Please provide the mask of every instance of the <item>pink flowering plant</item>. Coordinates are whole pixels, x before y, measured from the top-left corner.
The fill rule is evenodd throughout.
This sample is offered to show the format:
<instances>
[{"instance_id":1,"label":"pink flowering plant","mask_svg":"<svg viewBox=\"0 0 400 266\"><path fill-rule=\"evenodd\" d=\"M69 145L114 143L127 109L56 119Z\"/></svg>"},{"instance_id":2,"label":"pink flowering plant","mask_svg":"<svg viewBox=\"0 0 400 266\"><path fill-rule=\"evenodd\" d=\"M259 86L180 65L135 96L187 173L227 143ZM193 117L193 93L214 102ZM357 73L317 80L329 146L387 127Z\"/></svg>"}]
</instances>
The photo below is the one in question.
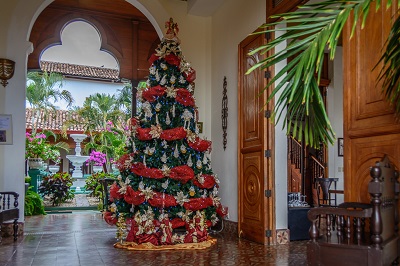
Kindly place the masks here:
<instances>
[{"instance_id":1,"label":"pink flowering plant","mask_svg":"<svg viewBox=\"0 0 400 266\"><path fill-rule=\"evenodd\" d=\"M86 165L88 165L92 164L94 166L103 166L104 163L106 163L106 154L94 150L90 153L89 157L90 156L88 160L86 161Z\"/></svg>"},{"instance_id":2,"label":"pink flowering plant","mask_svg":"<svg viewBox=\"0 0 400 266\"><path fill-rule=\"evenodd\" d=\"M60 161L60 152L57 148L52 145L47 141L47 137L45 134L41 133L32 134L28 132L26 132L26 150L25 157L26 159L33 158L40 158L45 161L47 160L51 160L55 162L55 163L59 163Z\"/></svg>"}]
</instances>

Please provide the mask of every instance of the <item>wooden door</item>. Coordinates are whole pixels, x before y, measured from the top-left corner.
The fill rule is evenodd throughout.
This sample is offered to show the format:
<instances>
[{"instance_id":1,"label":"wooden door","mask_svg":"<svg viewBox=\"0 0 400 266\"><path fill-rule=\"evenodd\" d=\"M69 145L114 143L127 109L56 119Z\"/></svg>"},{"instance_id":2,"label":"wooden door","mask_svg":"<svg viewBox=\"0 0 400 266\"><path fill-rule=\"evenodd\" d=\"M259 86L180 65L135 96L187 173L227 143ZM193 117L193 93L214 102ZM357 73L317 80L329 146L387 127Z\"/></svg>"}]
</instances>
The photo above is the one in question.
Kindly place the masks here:
<instances>
[{"instance_id":1,"label":"wooden door","mask_svg":"<svg viewBox=\"0 0 400 266\"><path fill-rule=\"evenodd\" d=\"M258 54L251 56L247 55L250 51L262 45L265 42L264 35L253 35L248 37L239 44L239 67L238 96L239 116L238 129L239 135L238 140L238 168L239 178L238 182L239 202L239 220L238 224L239 236L263 244L274 243L275 235L275 230L273 230L275 220L272 206L273 202L273 192L272 185L273 178L271 168L271 157L269 153L266 158L266 153L271 152L270 148L272 141L271 126L264 115L263 107L266 101L266 93L259 95L266 84L264 72L260 68L248 75L245 75L246 71L257 62L261 59L262 55Z\"/></svg>"},{"instance_id":2,"label":"wooden door","mask_svg":"<svg viewBox=\"0 0 400 266\"><path fill-rule=\"evenodd\" d=\"M267 0L266 3L266 8L267 22L272 22L276 20L278 19L276 18L270 18L270 16L287 12L297 9L297 6L305 4L308 0Z\"/></svg>"},{"instance_id":3,"label":"wooden door","mask_svg":"<svg viewBox=\"0 0 400 266\"><path fill-rule=\"evenodd\" d=\"M393 110L385 100L382 90L381 83L377 83L377 77L382 65L373 70L380 57L382 48L388 36L397 8L396 1L392 1L394 6L387 10L384 2L377 13L373 3L364 30L358 25L353 38L349 39L351 28L348 23L344 30L343 41L344 59L344 170L345 200L369 202L369 195L367 191L367 186L370 179L369 174L369 167L381 158L384 154L388 154L390 160L399 170L400 164L400 123L395 120Z\"/></svg>"}]
</instances>

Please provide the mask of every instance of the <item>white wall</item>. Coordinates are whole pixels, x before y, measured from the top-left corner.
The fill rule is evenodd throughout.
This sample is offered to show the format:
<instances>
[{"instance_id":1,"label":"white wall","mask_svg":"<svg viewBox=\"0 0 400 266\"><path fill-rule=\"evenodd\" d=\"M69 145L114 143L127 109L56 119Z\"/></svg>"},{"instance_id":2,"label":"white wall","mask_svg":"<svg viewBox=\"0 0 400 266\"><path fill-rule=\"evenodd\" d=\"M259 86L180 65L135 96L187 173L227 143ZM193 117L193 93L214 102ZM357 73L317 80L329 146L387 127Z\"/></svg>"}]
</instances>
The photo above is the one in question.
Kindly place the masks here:
<instances>
[{"instance_id":1,"label":"white wall","mask_svg":"<svg viewBox=\"0 0 400 266\"><path fill-rule=\"evenodd\" d=\"M22 1L18 0L14 1L0 0L1 11L0 20L0 58L7 58L16 62L14 76L9 82L7 88L0 87L0 114L11 114L13 121L13 145L0 145L0 191L7 190L18 192L21 196L19 201L20 215L23 218L24 206L24 159L25 137L25 93L27 54L32 50L32 46L28 41L29 31L32 24L32 18L37 16L42 7L40 5L46 1L40 0Z\"/></svg>"},{"instance_id":2,"label":"white wall","mask_svg":"<svg viewBox=\"0 0 400 266\"><path fill-rule=\"evenodd\" d=\"M343 73L342 58L342 47L337 47L335 58L331 67L332 72L331 75L331 83L328 89L328 115L337 138L343 138L343 78L342 71ZM329 145L328 154L329 166L328 164L329 177L335 177L339 178L337 188L342 190L344 186L343 165L344 167L343 157L338 157L338 146L336 141L333 145ZM342 203L344 199L343 195L338 195L338 203Z\"/></svg>"},{"instance_id":3,"label":"white wall","mask_svg":"<svg viewBox=\"0 0 400 266\"><path fill-rule=\"evenodd\" d=\"M250 5L248 1L234 0L224 2L216 12L212 15L212 51L211 55L212 81L211 97L209 106L211 106L213 151L212 160L213 171L218 174L221 182L220 187L220 196L224 205L228 206L230 215L230 220L234 221L238 221L238 164L237 158L238 150L238 128L237 124L238 114L238 47L239 43L266 21L266 2L263 0L252 0ZM223 148L223 135L221 113L222 108L223 86L223 81L225 75L227 79L228 113L227 136L227 146L225 152Z\"/></svg>"}]
</instances>

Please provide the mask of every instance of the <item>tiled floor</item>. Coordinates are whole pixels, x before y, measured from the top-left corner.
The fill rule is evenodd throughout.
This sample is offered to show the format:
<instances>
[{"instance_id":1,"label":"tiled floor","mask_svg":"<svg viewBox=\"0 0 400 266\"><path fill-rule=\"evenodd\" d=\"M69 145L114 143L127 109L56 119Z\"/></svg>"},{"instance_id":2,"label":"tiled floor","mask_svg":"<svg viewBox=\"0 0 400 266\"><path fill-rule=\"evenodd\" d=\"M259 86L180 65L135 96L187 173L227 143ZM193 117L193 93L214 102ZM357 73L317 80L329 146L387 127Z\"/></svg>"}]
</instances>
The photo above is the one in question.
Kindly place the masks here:
<instances>
[{"instance_id":1,"label":"tiled floor","mask_svg":"<svg viewBox=\"0 0 400 266\"><path fill-rule=\"evenodd\" d=\"M118 265L175 265L257 265L306 265L306 248L305 241L299 241L284 245L270 246L265 246L241 239L224 232L214 235L217 240L217 244L207 250L187 251L130 251L114 248L116 228L104 222L100 213L93 211L79 212L68 214L50 214L46 216L40 216L26 217L25 228L25 235L20 237L17 242L13 242L11 238L4 238L0 246L0 265L10 266L14 265L23 266L33 265L37 266L60 265L85 266Z\"/></svg>"}]
</instances>

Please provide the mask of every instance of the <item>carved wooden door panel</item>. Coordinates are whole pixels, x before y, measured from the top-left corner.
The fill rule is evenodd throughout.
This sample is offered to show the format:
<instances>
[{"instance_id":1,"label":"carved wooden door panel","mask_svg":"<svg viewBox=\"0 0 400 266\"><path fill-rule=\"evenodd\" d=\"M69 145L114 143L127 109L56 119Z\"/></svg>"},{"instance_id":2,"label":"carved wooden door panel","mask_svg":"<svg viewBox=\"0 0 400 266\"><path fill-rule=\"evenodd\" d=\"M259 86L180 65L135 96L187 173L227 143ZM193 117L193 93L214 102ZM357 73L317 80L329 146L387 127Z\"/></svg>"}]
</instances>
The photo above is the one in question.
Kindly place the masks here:
<instances>
[{"instance_id":1,"label":"carved wooden door panel","mask_svg":"<svg viewBox=\"0 0 400 266\"><path fill-rule=\"evenodd\" d=\"M353 37L349 38L351 30L349 23L345 27L343 36L344 80L344 154L345 200L369 202L369 197L367 191L367 185L370 179L369 174L369 167L381 158L384 154L388 154L390 160L399 168L400 164L400 123L395 120L393 110L385 100L380 82L377 86L377 78L382 64L373 70L381 55L381 50L384 45L389 33L393 19L396 15L397 9L396 1L392 1L394 6L387 10L384 2L378 12L375 12L375 5L372 6L364 29L358 26Z\"/></svg>"},{"instance_id":2,"label":"carved wooden door panel","mask_svg":"<svg viewBox=\"0 0 400 266\"><path fill-rule=\"evenodd\" d=\"M261 55L257 54L250 56L248 54L251 50L256 48L263 44L264 40L264 35L256 35L248 37L239 44L239 90L238 94L239 104L239 137L238 166L239 178L238 182L239 202L239 220L238 224L239 236L256 242L265 244L275 239L274 232L272 226L274 219L271 205L272 197L269 198L265 196L271 191L268 188L272 179L270 164L270 159L264 156L271 140L270 135L269 123L264 116L262 110L266 100L266 94L259 95L265 85L265 81L264 72L259 69L246 76L245 74L248 69L260 60Z\"/></svg>"}]
</instances>

